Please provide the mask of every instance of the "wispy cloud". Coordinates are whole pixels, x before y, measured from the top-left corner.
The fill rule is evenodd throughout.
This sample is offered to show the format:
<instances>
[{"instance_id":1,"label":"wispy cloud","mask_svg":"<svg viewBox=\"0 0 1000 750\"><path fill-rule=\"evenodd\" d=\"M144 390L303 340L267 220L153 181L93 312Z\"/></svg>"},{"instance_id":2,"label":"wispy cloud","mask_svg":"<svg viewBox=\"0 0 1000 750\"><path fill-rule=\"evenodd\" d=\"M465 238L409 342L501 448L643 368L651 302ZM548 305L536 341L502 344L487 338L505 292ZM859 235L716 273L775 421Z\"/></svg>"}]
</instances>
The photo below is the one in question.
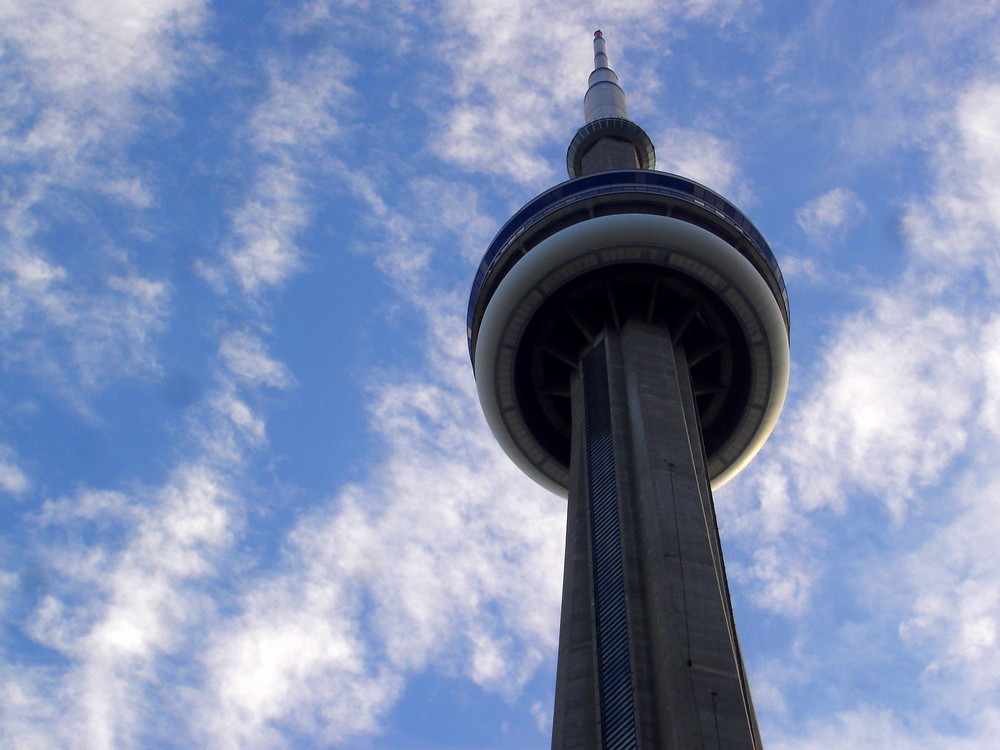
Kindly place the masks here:
<instances>
[{"instance_id":1,"label":"wispy cloud","mask_svg":"<svg viewBox=\"0 0 1000 750\"><path fill-rule=\"evenodd\" d=\"M112 194L135 177L123 175L124 165L116 148L148 112L152 97L162 97L192 65L206 58L207 50L196 43L207 15L205 0L162 0L117 2L114 10L82 0L73 0L57 5L42 3L7 3L0 12L0 30L8 57L0 85L5 107L0 119L0 158L9 165L28 166L37 172L43 184L68 184L85 178L88 185L104 185Z\"/></svg>"},{"instance_id":2,"label":"wispy cloud","mask_svg":"<svg viewBox=\"0 0 1000 750\"><path fill-rule=\"evenodd\" d=\"M6 3L0 11L0 33L6 56L0 80L0 161L6 174L0 193L0 314L4 323L3 354L6 364L41 379L85 413L88 408L83 392L115 376L143 374L157 370L154 336L163 329L170 296L170 286L142 271L121 248L77 247L76 255L91 254L91 264L70 265L43 248L38 238L68 213L65 190L88 190L141 209L155 200L139 176L127 166L122 149L145 116L150 115L186 71L205 57L197 41L205 16L204 0L156 0L118 3L114 10L88 2L50 3Z\"/></svg>"},{"instance_id":3,"label":"wispy cloud","mask_svg":"<svg viewBox=\"0 0 1000 750\"><path fill-rule=\"evenodd\" d=\"M462 352L444 355L425 380L388 383L378 389L372 409L373 427L386 446L386 457L365 483L347 486L325 511L303 520L292 536L282 575L253 586L244 597L244 613L220 631L208 659L217 695L205 719L219 738L237 736L248 742L271 726L287 724L301 731L314 727L329 743L374 728L398 696L404 678L441 660L484 687L509 696L526 680L556 641L558 580L549 574L560 565L563 520L560 501L529 485L501 454L486 430L465 374ZM448 338L461 340L463 325L454 317L447 324Z\"/></svg>"},{"instance_id":4,"label":"wispy cloud","mask_svg":"<svg viewBox=\"0 0 1000 750\"><path fill-rule=\"evenodd\" d=\"M308 225L313 207L307 174L318 165L339 170L338 163L322 151L341 131L341 121L350 111L353 90L344 82L352 69L347 59L327 49L315 53L293 67L272 62L268 66L268 88L264 98L249 119L247 139L252 150L250 158L257 163L246 198L233 212L231 236L222 249L223 267L205 261L199 264L200 272L220 291L225 291L229 279L235 280L237 287L251 297L279 287L304 266L296 235Z\"/></svg>"},{"instance_id":5,"label":"wispy cloud","mask_svg":"<svg viewBox=\"0 0 1000 750\"><path fill-rule=\"evenodd\" d=\"M290 386L293 382L293 377L286 366L270 356L260 338L244 331L228 333L221 341L220 353L227 369L235 378L250 386L264 385L278 388Z\"/></svg>"},{"instance_id":6,"label":"wispy cloud","mask_svg":"<svg viewBox=\"0 0 1000 750\"><path fill-rule=\"evenodd\" d=\"M247 456L265 444L265 420L255 404L260 387L289 387L293 378L252 329L222 327L213 388L189 409L184 453L160 485L109 489L87 488L47 502L27 523L34 540L30 567L16 566L8 605L28 613L26 634L59 660L39 669L3 668L2 741L16 747L136 748L186 734L186 723L171 706L184 706L199 675L175 660L199 648L217 605L205 588L213 583L243 525L242 474ZM7 76L3 82L23 89L2 130L6 159L18 170L5 186L2 296L5 365L40 374L70 395L120 377L158 371L155 336L165 329L171 286L142 272L128 252L102 247L89 253L92 263L55 261L37 239L58 211L59 189L94 189L143 209L155 200L146 186L132 174L118 151L143 119L157 116L157 97L166 94L190 65L206 59L196 40L205 17L204 2L121 3L114 12L82 1L65 8L25 4L0 10L19 77ZM248 201L234 219L234 233L250 248L237 268L247 290L283 280L298 261L281 245L304 221L298 175L288 167L287 138L297 139L299 152L330 136L321 121L306 118L293 89L274 84L274 106L259 108L252 119L251 139L268 160ZM23 492L28 480L9 454L3 456L6 489ZM51 582L37 600L28 584L32 568ZM289 124L299 121L300 133L289 133ZM265 244L254 250L250 237Z\"/></svg>"},{"instance_id":7,"label":"wispy cloud","mask_svg":"<svg viewBox=\"0 0 1000 750\"><path fill-rule=\"evenodd\" d=\"M0 490L13 495L21 495L29 488L31 483L27 475L18 464L15 452L8 445L0 445Z\"/></svg>"},{"instance_id":8,"label":"wispy cloud","mask_svg":"<svg viewBox=\"0 0 1000 750\"><path fill-rule=\"evenodd\" d=\"M703 131L679 128L671 128L661 133L655 140L657 151L657 169L682 175L701 183L740 203L747 203L751 198L751 193L745 177L741 172L736 151L731 143Z\"/></svg>"},{"instance_id":9,"label":"wispy cloud","mask_svg":"<svg viewBox=\"0 0 1000 750\"><path fill-rule=\"evenodd\" d=\"M821 246L827 245L837 236L867 212L864 203L854 192L841 187L837 187L806 203L795 214L796 222L811 241Z\"/></svg>"},{"instance_id":10,"label":"wispy cloud","mask_svg":"<svg viewBox=\"0 0 1000 750\"><path fill-rule=\"evenodd\" d=\"M229 564L225 557L243 527L244 506L240 491L244 459L262 443L263 421L250 405L258 386L286 386L290 380L282 365L270 358L260 341L242 331L224 337L215 389L194 409L191 426L193 454L177 464L161 487L137 487L126 491L83 489L73 495L47 501L34 516L36 567L52 580L45 594L30 604L30 637L61 657L61 666L38 671L6 669L0 690L9 698L0 713L5 738L15 746L111 748L140 747L192 729L169 706L185 706L198 673L170 663L171 657L203 648L208 625L217 617L218 602L205 589ZM102 531L101 542L87 541L93 529Z\"/></svg>"},{"instance_id":11,"label":"wispy cloud","mask_svg":"<svg viewBox=\"0 0 1000 750\"><path fill-rule=\"evenodd\" d=\"M955 75L965 65L974 65L995 58L997 51L996 35L997 23L996 3L991 0L977 0L968 3L954 0L944 2L909 4L898 8L894 33L887 34L882 44L866 53L867 79L857 92L859 113L843 134L843 150L865 153L882 151L900 146L925 146L938 140L950 126L948 113L962 87Z\"/></svg>"},{"instance_id":12,"label":"wispy cloud","mask_svg":"<svg viewBox=\"0 0 1000 750\"><path fill-rule=\"evenodd\" d=\"M0 257L0 318L3 322L2 357L7 366L33 375L86 413L86 391L105 385L110 378L155 373L158 368L154 338L164 328L169 310L170 288L165 282L145 277L127 257L111 255L101 259L108 273L98 278L80 278L64 268L27 249L18 250L8 245L6 254Z\"/></svg>"}]
</instances>

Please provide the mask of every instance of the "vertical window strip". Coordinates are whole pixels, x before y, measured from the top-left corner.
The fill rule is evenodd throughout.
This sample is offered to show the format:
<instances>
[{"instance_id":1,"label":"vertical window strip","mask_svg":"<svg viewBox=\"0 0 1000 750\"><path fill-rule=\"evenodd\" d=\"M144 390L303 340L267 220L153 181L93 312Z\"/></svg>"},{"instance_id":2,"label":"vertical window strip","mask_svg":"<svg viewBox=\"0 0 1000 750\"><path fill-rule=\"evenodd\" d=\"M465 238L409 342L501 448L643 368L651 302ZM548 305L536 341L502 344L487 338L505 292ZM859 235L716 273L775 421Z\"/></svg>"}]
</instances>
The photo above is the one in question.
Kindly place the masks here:
<instances>
[{"instance_id":1,"label":"vertical window strip","mask_svg":"<svg viewBox=\"0 0 1000 750\"><path fill-rule=\"evenodd\" d=\"M633 750L638 747L627 620L621 529L612 437L610 393L605 342L601 342L583 358L582 369L584 397L590 529L593 564L598 676L603 750Z\"/></svg>"}]
</instances>

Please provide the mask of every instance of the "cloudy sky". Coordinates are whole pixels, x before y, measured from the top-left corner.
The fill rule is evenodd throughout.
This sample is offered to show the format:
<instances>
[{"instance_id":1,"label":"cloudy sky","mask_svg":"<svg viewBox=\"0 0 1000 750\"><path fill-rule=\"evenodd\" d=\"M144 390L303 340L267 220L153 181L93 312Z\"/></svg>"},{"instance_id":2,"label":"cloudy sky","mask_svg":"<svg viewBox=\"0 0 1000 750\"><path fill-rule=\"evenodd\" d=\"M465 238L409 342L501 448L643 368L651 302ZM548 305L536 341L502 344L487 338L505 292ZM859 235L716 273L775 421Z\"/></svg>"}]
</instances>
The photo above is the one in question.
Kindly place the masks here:
<instances>
[{"instance_id":1,"label":"cloudy sky","mask_svg":"<svg viewBox=\"0 0 1000 750\"><path fill-rule=\"evenodd\" d=\"M716 495L741 638L766 746L771 750L994 749L1000 725L1000 3L995 0L860 2L821 0L295 0L2 0L0 16L0 745L21 749L216 748L481 749L549 746L565 506L523 478L493 444L476 404L464 333L464 305L477 260L498 227L520 204L564 178L564 149L580 123L594 28L604 31L634 117L655 140L659 168L699 180L739 203L768 238L785 272L792 305L793 382L780 426L753 466Z\"/></svg>"}]
</instances>

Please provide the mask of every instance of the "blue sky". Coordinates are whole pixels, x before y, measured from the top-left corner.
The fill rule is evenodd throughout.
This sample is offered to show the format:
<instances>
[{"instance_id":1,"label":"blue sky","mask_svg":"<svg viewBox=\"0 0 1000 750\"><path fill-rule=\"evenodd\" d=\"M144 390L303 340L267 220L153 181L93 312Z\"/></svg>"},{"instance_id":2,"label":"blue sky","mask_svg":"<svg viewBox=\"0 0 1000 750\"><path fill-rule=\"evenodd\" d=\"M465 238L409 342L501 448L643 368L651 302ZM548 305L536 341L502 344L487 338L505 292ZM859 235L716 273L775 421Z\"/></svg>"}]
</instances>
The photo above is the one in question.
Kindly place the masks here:
<instances>
[{"instance_id":1,"label":"blue sky","mask_svg":"<svg viewBox=\"0 0 1000 750\"><path fill-rule=\"evenodd\" d=\"M573 2L569 0L312 0L278 3L190 0L16 0L0 4L0 743L13 748L547 748L549 742L565 507L521 476L495 446L478 411L464 337L464 305L477 260L502 221L534 195L564 178L564 150L580 121L595 28L603 29L633 117L655 140L659 169L684 173L735 200L767 236L786 274L792 309L793 381L780 426L751 467L716 495L741 637L765 743L770 750L992 749L1000 730L1000 244L1000 2L981 0L883 3L714 0Z\"/></svg>"}]
</instances>

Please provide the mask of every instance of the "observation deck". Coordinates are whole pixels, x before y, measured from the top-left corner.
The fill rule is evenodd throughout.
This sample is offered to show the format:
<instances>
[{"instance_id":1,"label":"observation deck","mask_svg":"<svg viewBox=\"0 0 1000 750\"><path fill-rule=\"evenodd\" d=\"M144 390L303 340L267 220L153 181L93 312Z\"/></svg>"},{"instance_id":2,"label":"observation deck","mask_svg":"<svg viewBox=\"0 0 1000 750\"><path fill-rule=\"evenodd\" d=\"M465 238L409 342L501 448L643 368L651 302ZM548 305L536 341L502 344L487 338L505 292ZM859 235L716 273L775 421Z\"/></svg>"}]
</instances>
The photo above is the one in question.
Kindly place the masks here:
<instances>
[{"instance_id":1,"label":"observation deck","mask_svg":"<svg viewBox=\"0 0 1000 750\"><path fill-rule=\"evenodd\" d=\"M569 476L570 426L569 380L583 354L606 326L618 327L629 318L668 327L674 340L686 348L712 485L722 485L750 460L770 433L784 398L789 370L789 308L784 281L771 249L753 223L727 199L690 179L647 169L622 169L578 177L557 185L528 202L500 229L483 256L471 290L467 322L468 343L486 419L504 450L527 473L544 486L565 495Z\"/></svg>"}]
</instances>

